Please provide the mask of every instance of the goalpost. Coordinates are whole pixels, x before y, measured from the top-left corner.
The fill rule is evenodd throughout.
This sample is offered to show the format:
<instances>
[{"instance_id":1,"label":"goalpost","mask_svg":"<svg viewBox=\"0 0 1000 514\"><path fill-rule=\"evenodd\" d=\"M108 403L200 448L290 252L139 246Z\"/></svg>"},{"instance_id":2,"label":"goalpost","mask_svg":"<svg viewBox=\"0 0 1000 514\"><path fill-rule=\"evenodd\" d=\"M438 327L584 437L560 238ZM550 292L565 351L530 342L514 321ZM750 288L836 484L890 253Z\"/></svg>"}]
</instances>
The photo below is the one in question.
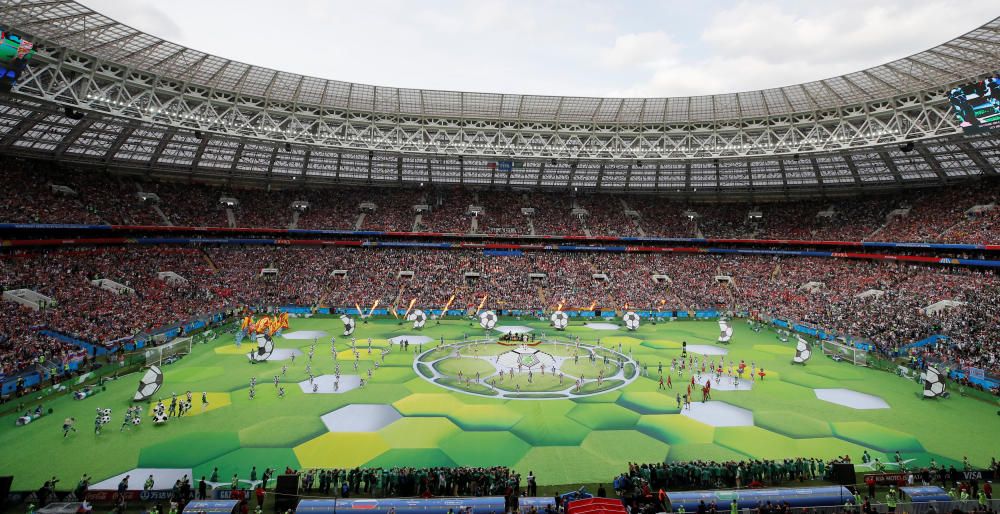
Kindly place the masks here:
<instances>
[{"instance_id":1,"label":"goalpost","mask_svg":"<svg viewBox=\"0 0 1000 514\"><path fill-rule=\"evenodd\" d=\"M178 337L169 342L163 344L156 347L149 347L145 348L146 364L161 366L165 361L174 357L178 358L191 352L193 337Z\"/></svg>"},{"instance_id":2,"label":"goalpost","mask_svg":"<svg viewBox=\"0 0 1000 514\"><path fill-rule=\"evenodd\" d=\"M823 354L835 360L842 360L857 366L868 366L868 352L852 345L843 344L835 341L823 340L819 340Z\"/></svg>"}]
</instances>

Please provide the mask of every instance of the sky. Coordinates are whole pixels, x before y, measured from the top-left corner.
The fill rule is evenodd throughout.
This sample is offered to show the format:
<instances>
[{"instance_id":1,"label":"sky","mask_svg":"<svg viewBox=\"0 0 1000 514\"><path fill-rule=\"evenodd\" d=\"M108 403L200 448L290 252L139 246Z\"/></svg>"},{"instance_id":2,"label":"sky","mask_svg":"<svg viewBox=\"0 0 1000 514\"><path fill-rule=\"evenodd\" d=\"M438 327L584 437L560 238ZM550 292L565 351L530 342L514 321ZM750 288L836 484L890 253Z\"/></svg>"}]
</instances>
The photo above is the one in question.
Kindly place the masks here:
<instances>
[{"instance_id":1,"label":"sky","mask_svg":"<svg viewBox=\"0 0 1000 514\"><path fill-rule=\"evenodd\" d=\"M967 32L1000 15L1000 0L982 0L970 5L950 0L743 0L624 0L352 0L80 0L83 4L117 20L170 41L227 58L291 72L376 85L433 89L578 96L679 96L723 93L780 86L830 77L874 66L927 49Z\"/></svg>"}]
</instances>

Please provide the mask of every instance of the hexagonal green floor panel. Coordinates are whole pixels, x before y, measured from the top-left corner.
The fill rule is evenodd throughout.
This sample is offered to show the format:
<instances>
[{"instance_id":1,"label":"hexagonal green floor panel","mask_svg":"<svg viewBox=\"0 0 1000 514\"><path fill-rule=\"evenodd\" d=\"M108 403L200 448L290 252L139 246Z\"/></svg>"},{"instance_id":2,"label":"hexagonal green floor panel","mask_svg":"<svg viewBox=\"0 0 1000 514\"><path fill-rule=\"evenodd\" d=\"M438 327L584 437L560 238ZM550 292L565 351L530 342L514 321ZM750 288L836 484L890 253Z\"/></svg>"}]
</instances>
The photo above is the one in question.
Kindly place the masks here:
<instances>
[{"instance_id":1,"label":"hexagonal green floor panel","mask_svg":"<svg viewBox=\"0 0 1000 514\"><path fill-rule=\"evenodd\" d=\"M258 477L262 474L264 469L260 463L274 463L269 465L280 470L289 467L293 469L298 469L300 464L292 448L286 447L282 448L242 448L209 460L193 468L194 481L203 476L210 477L214 468L218 468L220 478L227 481L233 474L237 474L244 479L248 479L252 467L257 466Z\"/></svg>"},{"instance_id":2,"label":"hexagonal green floor panel","mask_svg":"<svg viewBox=\"0 0 1000 514\"><path fill-rule=\"evenodd\" d=\"M682 342L677 341L658 339L646 340L639 344L641 346L658 350L682 350Z\"/></svg>"},{"instance_id":3,"label":"hexagonal green floor panel","mask_svg":"<svg viewBox=\"0 0 1000 514\"><path fill-rule=\"evenodd\" d=\"M679 412L676 401L676 394L671 390L666 390L669 392L623 392L617 403L622 406L630 409L640 414L670 414Z\"/></svg>"},{"instance_id":4,"label":"hexagonal green floor panel","mask_svg":"<svg viewBox=\"0 0 1000 514\"><path fill-rule=\"evenodd\" d=\"M725 447L712 443L704 443L700 444L687 444L671 447L667 459L670 462L685 462L699 460L713 460L719 462L734 460L743 460L748 458L749 456L734 449Z\"/></svg>"},{"instance_id":5,"label":"hexagonal green floor panel","mask_svg":"<svg viewBox=\"0 0 1000 514\"><path fill-rule=\"evenodd\" d=\"M756 426L794 438L809 438L831 436L832 432L829 422L821 420L795 412L772 410L770 411L754 411L754 421Z\"/></svg>"},{"instance_id":6,"label":"hexagonal green floor panel","mask_svg":"<svg viewBox=\"0 0 1000 514\"><path fill-rule=\"evenodd\" d=\"M491 405L466 405L452 412L447 417L464 430L505 430L511 428L523 418L522 414L509 408L505 405L495 403Z\"/></svg>"},{"instance_id":7,"label":"hexagonal green floor panel","mask_svg":"<svg viewBox=\"0 0 1000 514\"><path fill-rule=\"evenodd\" d=\"M646 462L657 462L665 460L670 449L669 445L652 437L629 430L597 430L591 432L581 444L581 448L611 461Z\"/></svg>"},{"instance_id":8,"label":"hexagonal green floor panel","mask_svg":"<svg viewBox=\"0 0 1000 514\"><path fill-rule=\"evenodd\" d=\"M435 448L446 437L461 430L447 418L439 417L405 417L390 424L379 431L391 448Z\"/></svg>"},{"instance_id":9,"label":"hexagonal green floor panel","mask_svg":"<svg viewBox=\"0 0 1000 514\"><path fill-rule=\"evenodd\" d=\"M579 404L569 411L568 417L592 429L597 430L629 429L634 427L639 418L639 415L617 404Z\"/></svg>"},{"instance_id":10,"label":"hexagonal green floor panel","mask_svg":"<svg viewBox=\"0 0 1000 514\"><path fill-rule=\"evenodd\" d=\"M405 416L445 416L455 412L464 406L461 400L456 397L456 395L442 392L443 393L422 393L412 394L392 404L398 411Z\"/></svg>"},{"instance_id":11,"label":"hexagonal green floor panel","mask_svg":"<svg viewBox=\"0 0 1000 514\"><path fill-rule=\"evenodd\" d=\"M700 423L688 417L677 414L662 414L658 415L642 415L635 428L641 432L664 442L672 446L684 444L701 444L713 442L715 428L710 426Z\"/></svg>"},{"instance_id":12,"label":"hexagonal green floor panel","mask_svg":"<svg viewBox=\"0 0 1000 514\"><path fill-rule=\"evenodd\" d=\"M364 465L368 467L412 467L416 468L429 467L452 467L456 465L450 457L438 448L393 448L376 457Z\"/></svg>"},{"instance_id":13,"label":"hexagonal green floor panel","mask_svg":"<svg viewBox=\"0 0 1000 514\"><path fill-rule=\"evenodd\" d=\"M821 366L812 366L808 368L808 371L816 375L836 380L859 380L864 378L864 370L847 363L835 363L831 365Z\"/></svg>"},{"instance_id":14,"label":"hexagonal green floor panel","mask_svg":"<svg viewBox=\"0 0 1000 514\"><path fill-rule=\"evenodd\" d=\"M619 389L613 391L609 391L602 394L572 398L573 402L578 404L599 403L615 403L620 397L622 393Z\"/></svg>"},{"instance_id":15,"label":"hexagonal green floor panel","mask_svg":"<svg viewBox=\"0 0 1000 514\"><path fill-rule=\"evenodd\" d=\"M160 443L149 445L140 450L138 462L139 467L156 468L181 468L192 467L193 458L197 459L198 463L204 462L239 449L240 445L239 437L236 432L209 432L207 433L196 433L177 436ZM168 430L172 427L149 427L155 429Z\"/></svg>"},{"instance_id":16,"label":"hexagonal green floor panel","mask_svg":"<svg viewBox=\"0 0 1000 514\"><path fill-rule=\"evenodd\" d=\"M610 483L614 471L609 476L609 470L618 471L618 467L608 460L581 448L575 448L570 451L563 447L545 446L537 446L529 450L526 455L513 467L524 476L533 471L538 476L541 484L598 483Z\"/></svg>"},{"instance_id":17,"label":"hexagonal green floor panel","mask_svg":"<svg viewBox=\"0 0 1000 514\"><path fill-rule=\"evenodd\" d=\"M294 448L294 452L300 463L305 468L351 468L363 465L391 448L378 432L330 432L299 445Z\"/></svg>"},{"instance_id":18,"label":"hexagonal green floor panel","mask_svg":"<svg viewBox=\"0 0 1000 514\"><path fill-rule=\"evenodd\" d=\"M574 446L579 444L591 430L587 427L567 417L568 411L576 405L568 401L545 401L537 402L515 401L508 404L512 409L520 411L524 417L511 429L513 433L525 441L535 446Z\"/></svg>"},{"instance_id":19,"label":"hexagonal green floor panel","mask_svg":"<svg viewBox=\"0 0 1000 514\"><path fill-rule=\"evenodd\" d=\"M918 440L910 434L888 428L865 421L852 421L848 422L832 422L833 434L842 439L885 452L921 452L925 450Z\"/></svg>"},{"instance_id":20,"label":"hexagonal green floor panel","mask_svg":"<svg viewBox=\"0 0 1000 514\"><path fill-rule=\"evenodd\" d=\"M496 431L494 432L461 432L450 435L441 441L441 448L458 466L512 466L520 460L532 446L508 431Z\"/></svg>"},{"instance_id":21,"label":"hexagonal green floor panel","mask_svg":"<svg viewBox=\"0 0 1000 514\"><path fill-rule=\"evenodd\" d=\"M745 426L741 427L718 427L715 432L714 443L747 454L759 459L777 459L798 456L795 447L795 440L783 435L755 426Z\"/></svg>"},{"instance_id":22,"label":"hexagonal green floor panel","mask_svg":"<svg viewBox=\"0 0 1000 514\"><path fill-rule=\"evenodd\" d=\"M241 446L246 447L279 447L284 446L293 447L328 431L321 419L315 416L281 416L267 419L253 425L240 429L238 433Z\"/></svg>"},{"instance_id":23,"label":"hexagonal green floor panel","mask_svg":"<svg viewBox=\"0 0 1000 514\"><path fill-rule=\"evenodd\" d=\"M782 381L808 388L835 388L839 386L837 381L826 377L817 375L804 369L793 369L783 373L781 377Z\"/></svg>"},{"instance_id":24,"label":"hexagonal green floor panel","mask_svg":"<svg viewBox=\"0 0 1000 514\"><path fill-rule=\"evenodd\" d=\"M382 367L374 373L371 384L392 383L401 384L407 382L413 378L414 374L412 368L402 367Z\"/></svg>"}]
</instances>

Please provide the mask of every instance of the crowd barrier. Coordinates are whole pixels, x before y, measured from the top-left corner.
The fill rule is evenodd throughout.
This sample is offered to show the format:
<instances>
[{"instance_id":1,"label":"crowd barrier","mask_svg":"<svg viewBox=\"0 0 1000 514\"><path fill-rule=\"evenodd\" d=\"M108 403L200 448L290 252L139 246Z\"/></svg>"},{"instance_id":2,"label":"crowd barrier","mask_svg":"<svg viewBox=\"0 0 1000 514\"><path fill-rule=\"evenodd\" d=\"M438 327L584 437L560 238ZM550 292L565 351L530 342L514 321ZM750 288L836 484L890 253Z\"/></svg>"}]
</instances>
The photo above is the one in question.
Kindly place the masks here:
<instances>
[{"instance_id":1,"label":"crowd barrier","mask_svg":"<svg viewBox=\"0 0 1000 514\"><path fill-rule=\"evenodd\" d=\"M792 507L804 507L839 506L856 503L853 495L845 486L824 486L814 487L731 490L688 491L668 492L667 498L671 507L676 511L682 506L686 512L697 512L701 504L709 505L714 502L720 511L729 511L732 500L736 500L739 509L750 509L769 502L773 505L788 503Z\"/></svg>"},{"instance_id":2,"label":"crowd barrier","mask_svg":"<svg viewBox=\"0 0 1000 514\"><path fill-rule=\"evenodd\" d=\"M489 512L500 513L504 512L505 502L502 496L480 497L385 499L353 499L349 498L311 499L300 500L295 510L296 514L302 513L315 514L388 514L391 510L397 514L416 514L456 512L471 508L473 512L485 513ZM521 497L518 504L523 512L535 506L541 513L549 505L554 506L554 499L550 497Z\"/></svg>"}]
</instances>

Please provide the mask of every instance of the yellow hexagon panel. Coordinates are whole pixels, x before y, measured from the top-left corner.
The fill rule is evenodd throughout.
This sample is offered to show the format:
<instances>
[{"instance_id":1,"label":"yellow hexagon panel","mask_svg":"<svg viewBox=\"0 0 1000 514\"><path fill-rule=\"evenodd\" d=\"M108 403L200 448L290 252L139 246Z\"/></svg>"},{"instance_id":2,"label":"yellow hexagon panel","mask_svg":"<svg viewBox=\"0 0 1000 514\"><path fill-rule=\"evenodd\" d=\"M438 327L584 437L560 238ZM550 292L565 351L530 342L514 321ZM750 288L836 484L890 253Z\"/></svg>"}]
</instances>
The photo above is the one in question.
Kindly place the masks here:
<instances>
[{"instance_id":1,"label":"yellow hexagon panel","mask_svg":"<svg viewBox=\"0 0 1000 514\"><path fill-rule=\"evenodd\" d=\"M330 432L293 448L297 458L302 468L351 468L363 465L391 448L379 433L347 432Z\"/></svg>"}]
</instances>

